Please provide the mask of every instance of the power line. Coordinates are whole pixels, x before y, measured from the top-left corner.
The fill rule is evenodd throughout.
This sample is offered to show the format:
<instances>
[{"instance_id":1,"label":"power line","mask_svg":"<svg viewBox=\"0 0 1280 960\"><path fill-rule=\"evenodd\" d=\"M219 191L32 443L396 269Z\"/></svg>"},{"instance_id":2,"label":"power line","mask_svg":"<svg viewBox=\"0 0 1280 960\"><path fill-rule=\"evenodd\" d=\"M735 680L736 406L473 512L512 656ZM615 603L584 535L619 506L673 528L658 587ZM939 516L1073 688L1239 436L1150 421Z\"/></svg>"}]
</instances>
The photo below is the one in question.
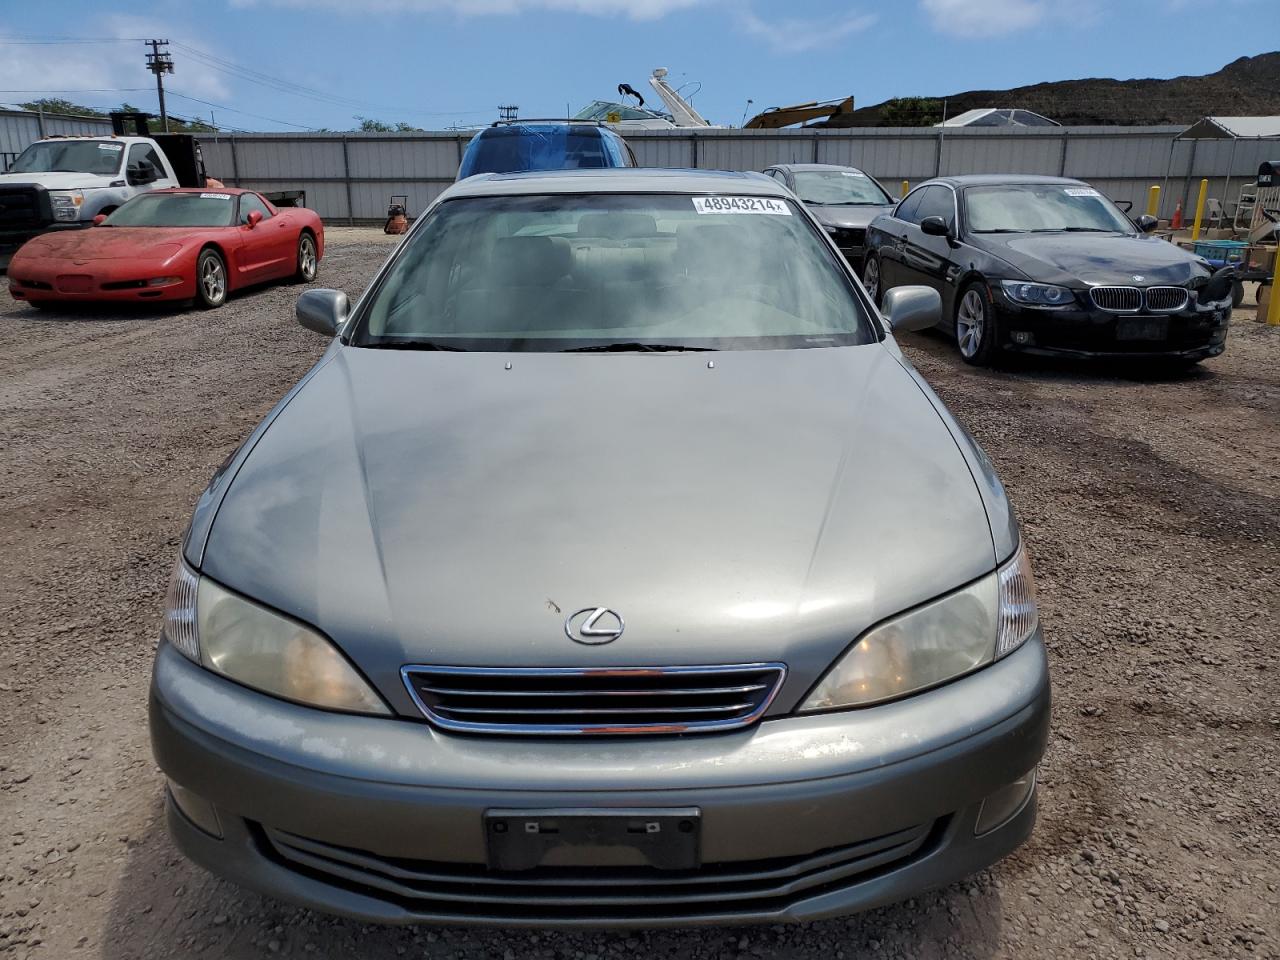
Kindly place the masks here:
<instances>
[{"instance_id":1,"label":"power line","mask_svg":"<svg viewBox=\"0 0 1280 960\"><path fill-rule=\"evenodd\" d=\"M489 113L490 109L445 111L426 111L346 98L246 67L227 59L175 40L174 45L204 64L231 76L285 93L314 100L332 106L339 106L355 109L375 109L404 114L424 116L460 116L474 114Z\"/></svg>"},{"instance_id":2,"label":"power line","mask_svg":"<svg viewBox=\"0 0 1280 960\"><path fill-rule=\"evenodd\" d=\"M270 122L305 130L316 130L316 125L304 125L252 113L225 105L189 96L174 90L169 90L170 94L179 98L239 114Z\"/></svg>"},{"instance_id":3,"label":"power line","mask_svg":"<svg viewBox=\"0 0 1280 960\"><path fill-rule=\"evenodd\" d=\"M101 93L144 92L151 88L83 88L81 89L0 89L0 93L25 94L58 94Z\"/></svg>"},{"instance_id":4,"label":"power line","mask_svg":"<svg viewBox=\"0 0 1280 960\"><path fill-rule=\"evenodd\" d=\"M122 43L132 43L144 40L145 38L80 39L72 38L18 38L6 37L0 39L0 45L84 45Z\"/></svg>"}]
</instances>

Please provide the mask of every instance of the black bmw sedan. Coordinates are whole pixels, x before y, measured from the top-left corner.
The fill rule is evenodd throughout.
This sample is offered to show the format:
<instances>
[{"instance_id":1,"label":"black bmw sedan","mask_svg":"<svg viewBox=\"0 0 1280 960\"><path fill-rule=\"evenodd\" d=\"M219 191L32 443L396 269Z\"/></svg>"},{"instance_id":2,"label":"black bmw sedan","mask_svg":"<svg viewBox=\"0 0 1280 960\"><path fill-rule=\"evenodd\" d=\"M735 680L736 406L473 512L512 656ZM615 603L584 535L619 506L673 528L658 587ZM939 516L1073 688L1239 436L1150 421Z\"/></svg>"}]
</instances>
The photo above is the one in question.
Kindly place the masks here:
<instances>
[{"instance_id":1,"label":"black bmw sedan","mask_svg":"<svg viewBox=\"0 0 1280 960\"><path fill-rule=\"evenodd\" d=\"M1207 263L1173 244L1146 234L1156 225L1152 218L1130 219L1099 191L1080 181L1053 177L975 175L938 178L924 183L869 225L863 274L865 286L877 300L892 286L927 283L943 295L943 328L952 333L965 362L992 366L1011 353L1158 358L1193 363L1223 353L1231 311L1231 277L1213 278Z\"/></svg>"}]
</instances>

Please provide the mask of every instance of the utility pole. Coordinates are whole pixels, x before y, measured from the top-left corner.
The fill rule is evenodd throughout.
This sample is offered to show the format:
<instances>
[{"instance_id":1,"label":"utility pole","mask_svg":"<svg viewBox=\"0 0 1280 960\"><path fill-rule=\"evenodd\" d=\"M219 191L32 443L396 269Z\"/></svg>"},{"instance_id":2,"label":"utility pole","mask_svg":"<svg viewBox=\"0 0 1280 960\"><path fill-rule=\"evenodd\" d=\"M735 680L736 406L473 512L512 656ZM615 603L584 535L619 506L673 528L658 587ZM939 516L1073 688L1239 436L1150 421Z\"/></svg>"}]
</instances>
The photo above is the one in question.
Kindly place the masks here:
<instances>
[{"instance_id":1,"label":"utility pole","mask_svg":"<svg viewBox=\"0 0 1280 960\"><path fill-rule=\"evenodd\" d=\"M163 80L163 73L174 73L174 65L171 55L167 52L168 40L152 39L144 42L151 47L151 52L146 55L147 69L155 75L156 79L160 116L164 132L169 133L169 126L165 103Z\"/></svg>"}]
</instances>

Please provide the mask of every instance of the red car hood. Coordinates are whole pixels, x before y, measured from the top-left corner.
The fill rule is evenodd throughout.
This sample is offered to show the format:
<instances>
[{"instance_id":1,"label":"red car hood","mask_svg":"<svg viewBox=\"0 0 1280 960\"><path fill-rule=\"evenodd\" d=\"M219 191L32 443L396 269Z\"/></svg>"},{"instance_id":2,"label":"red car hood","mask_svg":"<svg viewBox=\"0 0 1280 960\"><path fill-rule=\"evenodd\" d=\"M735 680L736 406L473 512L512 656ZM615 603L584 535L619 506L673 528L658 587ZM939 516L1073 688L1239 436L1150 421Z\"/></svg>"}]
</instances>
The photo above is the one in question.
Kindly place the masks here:
<instances>
[{"instance_id":1,"label":"red car hood","mask_svg":"<svg viewBox=\"0 0 1280 960\"><path fill-rule=\"evenodd\" d=\"M181 243L195 239L199 236L189 228L95 227L71 232L45 234L28 242L20 252L25 256L71 260L77 262L111 259L153 260L167 259L177 253Z\"/></svg>"}]
</instances>

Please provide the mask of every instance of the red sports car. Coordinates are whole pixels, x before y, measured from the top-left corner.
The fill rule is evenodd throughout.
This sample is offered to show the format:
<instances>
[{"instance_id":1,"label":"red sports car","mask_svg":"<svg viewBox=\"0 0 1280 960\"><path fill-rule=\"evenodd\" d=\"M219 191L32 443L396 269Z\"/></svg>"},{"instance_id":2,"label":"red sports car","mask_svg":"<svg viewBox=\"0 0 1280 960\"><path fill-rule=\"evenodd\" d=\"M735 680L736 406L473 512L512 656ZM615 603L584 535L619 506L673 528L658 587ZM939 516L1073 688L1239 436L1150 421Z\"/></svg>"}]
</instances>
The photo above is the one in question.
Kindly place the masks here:
<instances>
[{"instance_id":1,"label":"red sports car","mask_svg":"<svg viewBox=\"0 0 1280 960\"><path fill-rule=\"evenodd\" d=\"M28 241L13 256L7 270L11 295L39 307L78 301L192 300L206 308L220 307L229 293L250 285L279 278L293 278L303 282L315 279L323 252L323 226L316 212L303 208L277 208L253 191L231 188L158 190L137 196L106 217L97 219L92 229L45 234Z\"/></svg>"}]
</instances>

